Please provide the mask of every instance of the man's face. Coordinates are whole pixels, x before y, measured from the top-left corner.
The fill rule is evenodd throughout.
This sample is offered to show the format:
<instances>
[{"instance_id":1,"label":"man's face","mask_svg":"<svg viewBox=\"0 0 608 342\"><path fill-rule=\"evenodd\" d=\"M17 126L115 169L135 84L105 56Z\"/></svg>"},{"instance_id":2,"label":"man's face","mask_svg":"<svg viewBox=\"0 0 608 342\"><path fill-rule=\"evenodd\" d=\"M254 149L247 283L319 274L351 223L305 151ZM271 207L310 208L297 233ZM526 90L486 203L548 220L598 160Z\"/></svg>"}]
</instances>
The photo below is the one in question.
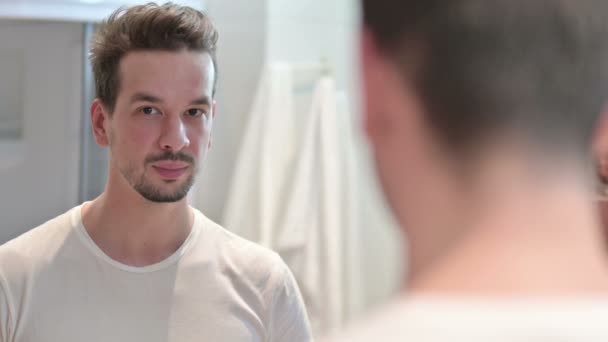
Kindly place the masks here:
<instances>
[{"instance_id":1,"label":"man's face","mask_svg":"<svg viewBox=\"0 0 608 342\"><path fill-rule=\"evenodd\" d=\"M156 51L144 51L132 52L123 57L119 65L120 88L113 115L107 116L103 124L111 154L111 168L119 173L122 178L143 197L152 202L174 202L184 199L192 185L199 166L210 146L212 122L215 114L215 104L212 96L215 73L212 61L208 54L183 50L178 52Z\"/></svg>"}]
</instances>

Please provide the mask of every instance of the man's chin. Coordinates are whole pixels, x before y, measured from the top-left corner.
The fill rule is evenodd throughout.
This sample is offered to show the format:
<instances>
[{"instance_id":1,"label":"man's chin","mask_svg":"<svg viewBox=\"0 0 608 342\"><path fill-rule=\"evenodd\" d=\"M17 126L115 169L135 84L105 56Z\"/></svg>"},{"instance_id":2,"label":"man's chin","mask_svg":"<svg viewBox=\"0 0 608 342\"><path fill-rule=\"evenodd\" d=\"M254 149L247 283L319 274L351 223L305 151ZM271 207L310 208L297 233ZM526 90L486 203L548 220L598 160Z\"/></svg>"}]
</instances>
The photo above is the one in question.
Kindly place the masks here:
<instances>
[{"instance_id":1,"label":"man's chin","mask_svg":"<svg viewBox=\"0 0 608 342\"><path fill-rule=\"evenodd\" d=\"M155 192L157 193L143 192L138 192L142 197L147 200L154 203L174 203L178 202L182 200L187 197L187 192L173 193L163 193Z\"/></svg>"},{"instance_id":2,"label":"man's chin","mask_svg":"<svg viewBox=\"0 0 608 342\"><path fill-rule=\"evenodd\" d=\"M174 180L170 181L163 181L160 186L154 186L150 184L136 187L136 191L146 200L156 203L174 203L183 200L187 195L191 187L184 184L175 184L179 181Z\"/></svg>"}]
</instances>

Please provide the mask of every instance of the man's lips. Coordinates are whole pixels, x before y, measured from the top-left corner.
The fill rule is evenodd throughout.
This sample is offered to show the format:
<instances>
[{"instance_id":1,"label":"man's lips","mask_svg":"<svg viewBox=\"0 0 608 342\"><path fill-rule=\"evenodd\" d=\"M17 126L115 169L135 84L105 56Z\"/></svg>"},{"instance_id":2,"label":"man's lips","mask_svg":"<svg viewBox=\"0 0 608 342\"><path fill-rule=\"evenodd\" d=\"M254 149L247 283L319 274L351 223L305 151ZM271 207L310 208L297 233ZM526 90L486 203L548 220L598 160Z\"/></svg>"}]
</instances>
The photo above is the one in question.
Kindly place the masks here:
<instances>
[{"instance_id":1,"label":"man's lips","mask_svg":"<svg viewBox=\"0 0 608 342\"><path fill-rule=\"evenodd\" d=\"M162 161L156 162L152 164L153 167L158 168L169 170L175 170L188 168L191 165L187 163L182 161L172 161L166 160L168 161Z\"/></svg>"},{"instance_id":2,"label":"man's lips","mask_svg":"<svg viewBox=\"0 0 608 342\"><path fill-rule=\"evenodd\" d=\"M176 161L162 161L153 164L152 166L161 177L165 179L176 179L183 175L187 170L191 166L187 163Z\"/></svg>"}]
</instances>

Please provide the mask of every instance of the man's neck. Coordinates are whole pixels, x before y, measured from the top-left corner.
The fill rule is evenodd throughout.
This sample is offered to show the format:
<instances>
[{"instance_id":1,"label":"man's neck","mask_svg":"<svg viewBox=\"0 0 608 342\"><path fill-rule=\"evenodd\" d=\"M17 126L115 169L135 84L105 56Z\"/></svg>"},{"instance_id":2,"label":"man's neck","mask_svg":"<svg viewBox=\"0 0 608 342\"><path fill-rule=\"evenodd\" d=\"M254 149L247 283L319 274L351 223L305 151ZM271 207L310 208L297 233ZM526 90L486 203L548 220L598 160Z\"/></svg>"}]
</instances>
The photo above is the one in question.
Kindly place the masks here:
<instances>
[{"instance_id":1,"label":"man's neck","mask_svg":"<svg viewBox=\"0 0 608 342\"><path fill-rule=\"evenodd\" d=\"M186 199L173 203L153 203L134 193L119 195L108 188L101 196L84 206L82 210L83 223L88 233L98 246L111 258L126 265L141 267L157 263L165 259L175 252L184 242L190 234L194 221L194 213L187 203Z\"/></svg>"},{"instance_id":2,"label":"man's neck","mask_svg":"<svg viewBox=\"0 0 608 342\"><path fill-rule=\"evenodd\" d=\"M502 168L485 178L476 195L462 199L471 205L466 209L470 214L465 225L452 241L448 248L436 253L436 258L413 276L409 285L409 290L421 292L440 292L450 294L488 295L556 295L601 292L608 293L608 262L599 217L589 188L581 182L581 174L560 170L543 178L536 177L516 169L510 170ZM413 262L417 262L415 254Z\"/></svg>"}]
</instances>

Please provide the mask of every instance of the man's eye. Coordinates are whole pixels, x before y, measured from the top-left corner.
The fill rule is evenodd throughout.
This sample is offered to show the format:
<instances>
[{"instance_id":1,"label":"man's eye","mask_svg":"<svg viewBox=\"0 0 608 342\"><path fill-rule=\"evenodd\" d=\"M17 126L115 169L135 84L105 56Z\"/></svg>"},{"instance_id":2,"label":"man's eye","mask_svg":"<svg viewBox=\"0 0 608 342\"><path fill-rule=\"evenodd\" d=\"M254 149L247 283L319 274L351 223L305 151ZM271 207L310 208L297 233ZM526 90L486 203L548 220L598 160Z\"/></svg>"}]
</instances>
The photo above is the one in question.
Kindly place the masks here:
<instances>
[{"instance_id":1,"label":"man's eye","mask_svg":"<svg viewBox=\"0 0 608 342\"><path fill-rule=\"evenodd\" d=\"M193 108L186 111L187 115L190 116L195 117L203 115L204 113L201 109Z\"/></svg>"},{"instance_id":2,"label":"man's eye","mask_svg":"<svg viewBox=\"0 0 608 342\"><path fill-rule=\"evenodd\" d=\"M146 107L142 107L140 110L143 114L148 115L156 114L160 112L157 109L153 107L148 106Z\"/></svg>"}]
</instances>

